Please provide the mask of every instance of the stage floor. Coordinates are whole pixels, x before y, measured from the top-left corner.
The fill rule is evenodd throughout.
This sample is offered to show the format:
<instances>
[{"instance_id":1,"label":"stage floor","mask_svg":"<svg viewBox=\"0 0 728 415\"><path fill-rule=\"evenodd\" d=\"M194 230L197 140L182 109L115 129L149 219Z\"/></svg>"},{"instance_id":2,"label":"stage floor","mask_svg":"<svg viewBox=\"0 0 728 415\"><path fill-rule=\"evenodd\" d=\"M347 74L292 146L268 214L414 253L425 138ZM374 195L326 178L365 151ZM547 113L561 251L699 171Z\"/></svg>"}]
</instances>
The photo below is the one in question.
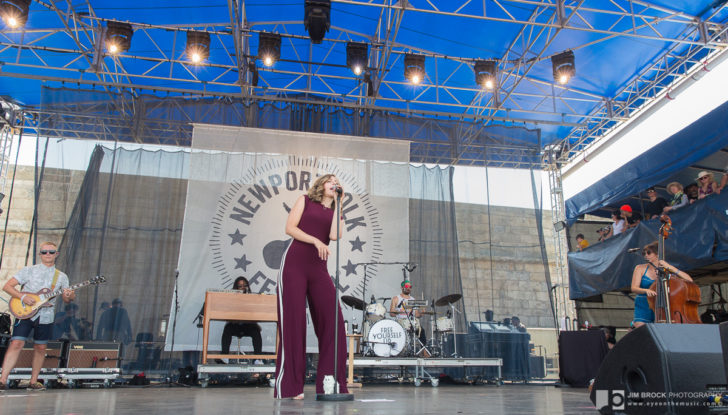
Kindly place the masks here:
<instances>
[{"instance_id":1,"label":"stage floor","mask_svg":"<svg viewBox=\"0 0 728 415\"><path fill-rule=\"evenodd\" d=\"M306 398L302 401L273 399L273 389L265 386L257 387L251 386L192 388L160 386L142 387L116 387L108 389L57 389L35 392L17 389L0 392L0 415L45 414L176 414L219 414L224 415L244 413L304 414L329 414L333 415L354 414L502 414L597 414L588 398L586 389L559 388L541 385L506 384L502 386L488 385L440 385L437 389L427 385L419 387L405 385L373 385L353 390L355 402L317 402L313 385L305 385Z\"/></svg>"}]
</instances>

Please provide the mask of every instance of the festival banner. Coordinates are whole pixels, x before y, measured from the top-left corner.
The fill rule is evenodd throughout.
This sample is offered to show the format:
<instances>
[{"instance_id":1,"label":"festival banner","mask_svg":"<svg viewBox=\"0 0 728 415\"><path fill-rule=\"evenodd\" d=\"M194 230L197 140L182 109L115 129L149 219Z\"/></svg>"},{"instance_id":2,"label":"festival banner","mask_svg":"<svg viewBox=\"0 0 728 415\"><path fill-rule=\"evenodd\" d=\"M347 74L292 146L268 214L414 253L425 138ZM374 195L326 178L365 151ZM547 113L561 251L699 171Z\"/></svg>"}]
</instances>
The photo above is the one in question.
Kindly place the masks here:
<instances>
[{"instance_id":1,"label":"festival banner","mask_svg":"<svg viewBox=\"0 0 728 415\"><path fill-rule=\"evenodd\" d=\"M368 303L371 297L391 297L397 294L402 277L401 266L371 264L389 262L407 262L409 257L408 195L409 191L409 142L401 141L247 128L195 125L177 282L178 312L175 317L175 300L172 300L171 319L176 319L175 350L202 350L202 329L195 325L207 290L232 289L233 282L239 275L248 278L253 293L276 294L277 279L282 256L292 237L285 234L286 217L297 198L306 193L318 176L329 173L336 174L344 189L342 203L344 219L344 234L339 243L339 294L354 296ZM275 346L275 323L260 323L263 330L263 351L273 353ZM220 351L220 338L225 322L212 322L208 350ZM363 312L343 306L344 316L350 329L353 324L361 327ZM308 317L307 351L317 351L316 337ZM328 260L329 273L335 277L336 263L336 241L328 245L334 254ZM166 350L170 349L173 323L168 326ZM249 338L243 338L241 345L249 353L251 349ZM237 352L237 341L234 337L231 352Z\"/></svg>"}]
</instances>

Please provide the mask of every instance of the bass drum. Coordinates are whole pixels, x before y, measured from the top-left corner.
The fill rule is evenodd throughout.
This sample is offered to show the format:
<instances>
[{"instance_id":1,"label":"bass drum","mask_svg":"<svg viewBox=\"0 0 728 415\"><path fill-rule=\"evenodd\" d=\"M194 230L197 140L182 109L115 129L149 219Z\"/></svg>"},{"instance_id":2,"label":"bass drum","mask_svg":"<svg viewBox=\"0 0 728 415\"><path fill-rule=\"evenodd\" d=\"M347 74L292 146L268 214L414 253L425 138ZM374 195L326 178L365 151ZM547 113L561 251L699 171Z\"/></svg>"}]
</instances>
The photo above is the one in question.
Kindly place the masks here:
<instances>
[{"instance_id":1,"label":"bass drum","mask_svg":"<svg viewBox=\"0 0 728 415\"><path fill-rule=\"evenodd\" d=\"M378 303L369 304L366 308L366 320L374 323L379 321L385 318L386 313L386 309L382 304Z\"/></svg>"},{"instance_id":2,"label":"bass drum","mask_svg":"<svg viewBox=\"0 0 728 415\"><path fill-rule=\"evenodd\" d=\"M376 356L385 357L398 356L405 350L408 340L405 332L401 325L392 320L383 319L373 324L369 330L366 338L370 349Z\"/></svg>"}]
</instances>

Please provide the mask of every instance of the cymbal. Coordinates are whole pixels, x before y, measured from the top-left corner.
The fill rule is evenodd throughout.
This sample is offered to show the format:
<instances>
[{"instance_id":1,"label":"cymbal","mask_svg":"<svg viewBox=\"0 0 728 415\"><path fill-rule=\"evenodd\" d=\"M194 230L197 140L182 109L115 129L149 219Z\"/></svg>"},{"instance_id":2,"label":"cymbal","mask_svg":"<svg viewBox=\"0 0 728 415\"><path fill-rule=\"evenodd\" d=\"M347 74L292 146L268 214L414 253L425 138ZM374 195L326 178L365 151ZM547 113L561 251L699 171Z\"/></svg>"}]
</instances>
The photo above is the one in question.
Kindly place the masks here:
<instances>
[{"instance_id":1,"label":"cymbal","mask_svg":"<svg viewBox=\"0 0 728 415\"><path fill-rule=\"evenodd\" d=\"M342 302L347 305L351 307L359 310L363 310L366 306L364 301L358 298L352 296L346 295L341 297Z\"/></svg>"},{"instance_id":2,"label":"cymbal","mask_svg":"<svg viewBox=\"0 0 728 415\"><path fill-rule=\"evenodd\" d=\"M462 298L462 294L451 294L444 296L437 300L435 303L436 306L446 306L452 303L456 302Z\"/></svg>"}]
</instances>

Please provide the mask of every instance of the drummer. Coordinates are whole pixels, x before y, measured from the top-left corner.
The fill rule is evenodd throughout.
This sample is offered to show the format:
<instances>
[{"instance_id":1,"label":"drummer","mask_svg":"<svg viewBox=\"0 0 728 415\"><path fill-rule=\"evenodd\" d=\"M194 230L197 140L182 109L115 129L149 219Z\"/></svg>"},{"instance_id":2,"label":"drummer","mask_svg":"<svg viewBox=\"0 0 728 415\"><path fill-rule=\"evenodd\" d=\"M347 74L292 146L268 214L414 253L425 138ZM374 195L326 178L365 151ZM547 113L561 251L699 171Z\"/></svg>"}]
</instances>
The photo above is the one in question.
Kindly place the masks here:
<instances>
[{"instance_id":1,"label":"drummer","mask_svg":"<svg viewBox=\"0 0 728 415\"><path fill-rule=\"evenodd\" d=\"M401 284L401 293L392 298L390 306L390 315L397 319L405 328L409 327L408 322L408 311L405 307L409 300L416 300L411 294L412 284L409 280L404 280ZM426 345L426 337L425 330L421 330L421 326L418 319L423 315L423 311L418 308L413 310L412 317L414 316L415 330L419 331L418 335L422 345Z\"/></svg>"}]
</instances>

